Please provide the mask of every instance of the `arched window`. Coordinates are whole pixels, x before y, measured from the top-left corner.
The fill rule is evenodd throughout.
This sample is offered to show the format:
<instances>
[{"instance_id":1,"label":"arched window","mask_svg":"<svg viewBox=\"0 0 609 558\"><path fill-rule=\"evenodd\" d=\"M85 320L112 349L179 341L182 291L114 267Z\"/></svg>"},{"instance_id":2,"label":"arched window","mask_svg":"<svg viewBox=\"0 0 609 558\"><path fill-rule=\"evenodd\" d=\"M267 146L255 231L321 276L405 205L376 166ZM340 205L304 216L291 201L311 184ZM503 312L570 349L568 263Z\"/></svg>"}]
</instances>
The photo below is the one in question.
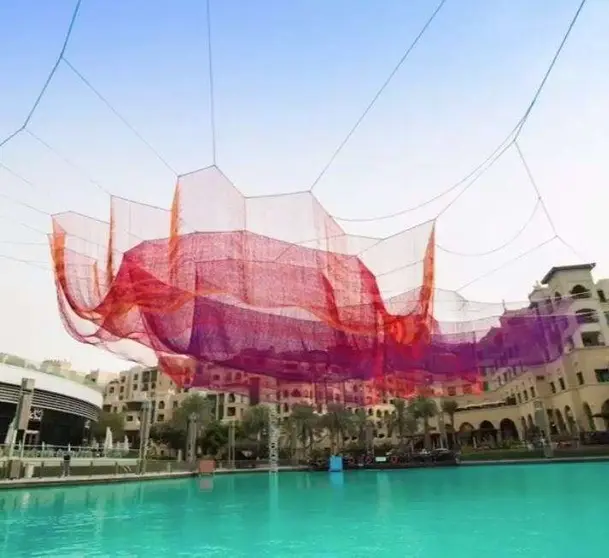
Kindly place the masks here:
<instances>
[{"instance_id":1,"label":"arched window","mask_svg":"<svg viewBox=\"0 0 609 558\"><path fill-rule=\"evenodd\" d=\"M590 298L590 291L583 286L579 284L577 284L571 289L570 293L573 299L581 299Z\"/></svg>"}]
</instances>

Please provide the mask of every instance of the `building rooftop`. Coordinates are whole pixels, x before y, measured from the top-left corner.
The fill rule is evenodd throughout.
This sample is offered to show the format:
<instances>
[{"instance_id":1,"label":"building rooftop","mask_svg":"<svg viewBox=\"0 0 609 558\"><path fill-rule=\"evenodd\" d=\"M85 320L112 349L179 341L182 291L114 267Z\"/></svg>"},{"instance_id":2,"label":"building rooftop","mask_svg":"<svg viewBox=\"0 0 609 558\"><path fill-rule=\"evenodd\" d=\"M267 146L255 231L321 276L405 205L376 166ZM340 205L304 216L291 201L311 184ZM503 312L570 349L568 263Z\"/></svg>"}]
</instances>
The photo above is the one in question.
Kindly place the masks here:
<instances>
[{"instance_id":1,"label":"building rooftop","mask_svg":"<svg viewBox=\"0 0 609 558\"><path fill-rule=\"evenodd\" d=\"M594 269L597 263L585 263L587 264L570 265L564 266L560 266L552 267L545 275L542 279L541 282L542 285L547 285L551 280L556 273L568 271L590 271Z\"/></svg>"}]
</instances>

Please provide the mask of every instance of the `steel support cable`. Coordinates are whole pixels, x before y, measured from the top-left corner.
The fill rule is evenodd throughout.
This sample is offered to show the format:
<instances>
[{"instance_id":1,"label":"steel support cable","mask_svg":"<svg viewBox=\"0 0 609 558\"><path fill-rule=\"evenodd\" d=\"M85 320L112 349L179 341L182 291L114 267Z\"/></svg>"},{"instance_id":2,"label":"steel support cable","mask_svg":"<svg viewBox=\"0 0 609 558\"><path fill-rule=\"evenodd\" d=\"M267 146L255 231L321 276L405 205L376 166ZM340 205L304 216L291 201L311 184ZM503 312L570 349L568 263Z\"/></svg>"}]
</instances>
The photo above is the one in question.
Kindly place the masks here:
<instances>
[{"instance_id":1,"label":"steel support cable","mask_svg":"<svg viewBox=\"0 0 609 558\"><path fill-rule=\"evenodd\" d=\"M482 257L496 253L506 248L518 239L527 229L533 221L536 214L541 205L541 200L538 198L534 206L532 211L527 219L514 235L512 236L502 244L492 249L483 252L473 253L468 253L460 252L446 248L440 244L436 244L436 248L447 254L463 257Z\"/></svg>"},{"instance_id":2,"label":"steel support cable","mask_svg":"<svg viewBox=\"0 0 609 558\"><path fill-rule=\"evenodd\" d=\"M433 12L409 46L389 75L378 90L350 130L332 154L328 161L317 176L308 190L312 192L325 175L352 137L382 95L402 66L424 35L446 3L447 0L441 0Z\"/></svg>"},{"instance_id":3,"label":"steel support cable","mask_svg":"<svg viewBox=\"0 0 609 558\"><path fill-rule=\"evenodd\" d=\"M517 129L517 125L497 148L481 163L460 180L431 198L414 206L397 211L393 213L369 218L344 218L329 214L334 220L345 222L363 223L368 222L373 222L392 219L423 208L433 203L446 196L465 184L465 191L474 183L510 148L513 143L513 136ZM457 200L455 199L442 209L440 214L447 210ZM461 192L457 197L462 196Z\"/></svg>"},{"instance_id":4,"label":"steel support cable","mask_svg":"<svg viewBox=\"0 0 609 558\"><path fill-rule=\"evenodd\" d=\"M104 193L111 197L112 193L96 180L91 177L78 165L59 152L50 144L30 129L26 129L25 132L68 166L72 168L85 177L93 185Z\"/></svg>"},{"instance_id":5,"label":"steel support cable","mask_svg":"<svg viewBox=\"0 0 609 558\"><path fill-rule=\"evenodd\" d=\"M522 121L515 135L514 142L518 139L533 109L537 103L540 96L564 48L579 18L581 13L587 2L587 0L581 0L581 1L556 51L528 107L523 116Z\"/></svg>"},{"instance_id":6,"label":"steel support cable","mask_svg":"<svg viewBox=\"0 0 609 558\"><path fill-rule=\"evenodd\" d=\"M518 142L515 142L515 146L520 160L523 166L528 179L532 187L536 193L542 209L555 236L562 244L580 260L585 261L585 259L579 251L577 250L560 235L555 225L555 223L550 213L536 181L526 158Z\"/></svg>"},{"instance_id":7,"label":"steel support cable","mask_svg":"<svg viewBox=\"0 0 609 558\"><path fill-rule=\"evenodd\" d=\"M214 76L212 32L211 15L211 0L206 0L207 45L208 67L208 77L210 104L209 111L211 133L212 163L216 167L217 155L216 121L215 100L215 91Z\"/></svg>"},{"instance_id":8,"label":"steel support cable","mask_svg":"<svg viewBox=\"0 0 609 558\"><path fill-rule=\"evenodd\" d=\"M112 112L151 152L165 167L177 177L179 176L178 171L172 166L166 160L142 135L110 102L99 90L95 88L89 80L66 58L62 56L62 61L85 86Z\"/></svg>"},{"instance_id":9,"label":"steel support cable","mask_svg":"<svg viewBox=\"0 0 609 558\"><path fill-rule=\"evenodd\" d=\"M74 67L67 59L65 55L81 8L82 0L77 0L60 52L37 97L20 127L0 142L0 148L25 131L66 163L73 168L86 175L83 170L64 156L60 154L47 142L27 128L46 93L62 61L79 77L118 118L153 152L174 175L179 175L142 136L129 123L78 71ZM31 186L33 185L29 180L18 174L5 164L0 163L0 167L17 177L25 183ZM108 195L113 195L98 182L88 176L88 180L94 185ZM38 210L26 204L21 204L31 209Z\"/></svg>"},{"instance_id":10,"label":"steel support cable","mask_svg":"<svg viewBox=\"0 0 609 558\"><path fill-rule=\"evenodd\" d=\"M45 271L52 271L52 269L42 262L39 262L31 260L27 260L20 258L15 257L4 254L0 254L0 259L24 264Z\"/></svg>"},{"instance_id":11,"label":"steel support cable","mask_svg":"<svg viewBox=\"0 0 609 558\"><path fill-rule=\"evenodd\" d=\"M550 225L554 236L519 255L498 267L476 278L457 289L457 292L503 269L507 266L555 240L559 241L579 258L583 260L581 256L558 232L526 159L518 142L520 134L540 96L556 63L559 58L587 0L582 0L578 7L533 97L515 130L513 138L499 156L513 145L523 166L529 181L534 190L537 197L537 201L534 212L524 227L511 240L488 253L497 252L507 247L521 235L532 220L538 207L542 208ZM471 185L471 183L453 199L438 215L440 216L460 198Z\"/></svg>"},{"instance_id":12,"label":"steel support cable","mask_svg":"<svg viewBox=\"0 0 609 558\"><path fill-rule=\"evenodd\" d=\"M515 262L520 260L555 240L560 237L554 236L546 240L512 258L503 264L483 274L476 277L475 278L459 287L455 292L459 293L461 291L475 283L494 274Z\"/></svg>"},{"instance_id":13,"label":"steel support cable","mask_svg":"<svg viewBox=\"0 0 609 558\"><path fill-rule=\"evenodd\" d=\"M0 142L0 149L26 129L44 96L53 79L62 60L63 60L73 32L75 24L79 15L82 0L77 0L75 7L73 11L67 31L64 38L60 52L38 95L25 119L19 128L10 134Z\"/></svg>"},{"instance_id":14,"label":"steel support cable","mask_svg":"<svg viewBox=\"0 0 609 558\"><path fill-rule=\"evenodd\" d=\"M497 154L501 154L507 149L518 139L534 108L571 34L587 1L582 0L573 16L567 29L545 72L540 83L526 109L516 125L499 146L486 159L464 178L425 202L412 207L390 213L367 218L350 218L331 215L333 219L343 222L373 222L386 220L398 217L417 210L430 204L447 195L466 182L481 169L491 161L494 161ZM448 208L444 208L439 214L443 212ZM483 172L489 169L488 165ZM449 205L453 204L454 200Z\"/></svg>"},{"instance_id":15,"label":"steel support cable","mask_svg":"<svg viewBox=\"0 0 609 558\"><path fill-rule=\"evenodd\" d=\"M14 204L30 210L48 218L53 218L53 214L7 194L0 192L0 199L4 199ZM49 233L36 228L21 222L15 221L0 215L0 219L12 221L33 231L48 236ZM98 246L103 248L107 248L107 246L93 242L89 239L74 234L70 234L71 237L76 238L94 246ZM38 186L17 174L13 172L15 176L33 187L38 188ZM125 229L125 232L134 238L143 241L143 239L129 231ZM110 224L87 216L86 218L94 220L107 225ZM115 198L119 196L111 196Z\"/></svg>"}]
</instances>

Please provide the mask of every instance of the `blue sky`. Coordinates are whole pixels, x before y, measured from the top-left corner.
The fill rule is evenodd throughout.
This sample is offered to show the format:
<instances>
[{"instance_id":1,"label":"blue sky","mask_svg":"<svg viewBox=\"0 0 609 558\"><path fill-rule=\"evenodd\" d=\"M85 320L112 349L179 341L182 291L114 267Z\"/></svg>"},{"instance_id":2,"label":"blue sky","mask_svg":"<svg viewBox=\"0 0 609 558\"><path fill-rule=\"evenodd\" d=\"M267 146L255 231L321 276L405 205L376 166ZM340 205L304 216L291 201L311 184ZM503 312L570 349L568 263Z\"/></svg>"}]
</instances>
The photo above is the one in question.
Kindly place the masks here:
<instances>
[{"instance_id":1,"label":"blue sky","mask_svg":"<svg viewBox=\"0 0 609 558\"><path fill-rule=\"evenodd\" d=\"M282 193L307 189L434 9L432 0L371 2L360 0L260 1L212 0L214 66L217 132L217 164L246 195ZM532 2L528 0L449 0L440 15L316 189L316 194L332 215L361 219L415 206L454 184L485 158L516 124L531 98L579 3L575 0ZM179 173L203 167L212 163L205 4L194 0L84 1L66 57ZM589 1L522 134L521 145L559 232L586 259L598 262L598 277L609 275L605 244L605 208L608 202L609 84L606 69L609 45L604 24L609 16L609 4L601 0ZM61 65L28 128L81 170L77 170L24 133L0 150L0 160L34 184L25 185L0 168L0 193L49 213L72 210L103 219L108 217L108 197L94 182L117 195L169 208L175 177L150 151L65 65ZM56 58L75 2L69 1L7 0L0 5L0 136L5 137L22 123ZM80 346L64 333L58 318L50 274L35 267L1 260L0 301L5 317L0 324L0 350L17 352L35 358L67 358L80 368L119 368L124 365L97 349ZM537 198L513 149L462 196L438 222L438 244L452 251L477 254L499 247L519 230L533 211ZM578 262L575 255L555 241L463 290L468 299L498 302L523 300L531 286L552 265ZM465 257L438 251L439 286L454 290L553 236L543 212L537 211L531 224L513 244L489 256ZM44 236L25 227L49 231L48 217L0 197L0 254L49 265ZM391 234L433 217L450 201L450 196L392 220L344 224L348 231L366 234Z\"/></svg>"}]
</instances>

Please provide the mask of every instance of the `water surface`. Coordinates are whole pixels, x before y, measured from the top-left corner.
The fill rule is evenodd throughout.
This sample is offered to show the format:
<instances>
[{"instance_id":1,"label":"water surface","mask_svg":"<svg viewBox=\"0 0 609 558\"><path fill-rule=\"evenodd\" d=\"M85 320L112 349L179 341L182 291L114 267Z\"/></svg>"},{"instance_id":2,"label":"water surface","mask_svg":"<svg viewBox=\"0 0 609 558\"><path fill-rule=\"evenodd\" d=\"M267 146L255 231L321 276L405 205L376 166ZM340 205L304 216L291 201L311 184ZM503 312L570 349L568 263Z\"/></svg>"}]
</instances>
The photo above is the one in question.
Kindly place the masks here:
<instances>
[{"instance_id":1,"label":"water surface","mask_svg":"<svg viewBox=\"0 0 609 558\"><path fill-rule=\"evenodd\" d=\"M548 558L593 557L609 548L607 517L609 463L469 467L407 471L328 473L285 473L271 478L268 474L219 475L212 479L188 479L99 486L51 488L0 492L0 556L14 558L52 557L57 558L251 557L321 558L364 557L410 558L515 557Z\"/></svg>"}]
</instances>

